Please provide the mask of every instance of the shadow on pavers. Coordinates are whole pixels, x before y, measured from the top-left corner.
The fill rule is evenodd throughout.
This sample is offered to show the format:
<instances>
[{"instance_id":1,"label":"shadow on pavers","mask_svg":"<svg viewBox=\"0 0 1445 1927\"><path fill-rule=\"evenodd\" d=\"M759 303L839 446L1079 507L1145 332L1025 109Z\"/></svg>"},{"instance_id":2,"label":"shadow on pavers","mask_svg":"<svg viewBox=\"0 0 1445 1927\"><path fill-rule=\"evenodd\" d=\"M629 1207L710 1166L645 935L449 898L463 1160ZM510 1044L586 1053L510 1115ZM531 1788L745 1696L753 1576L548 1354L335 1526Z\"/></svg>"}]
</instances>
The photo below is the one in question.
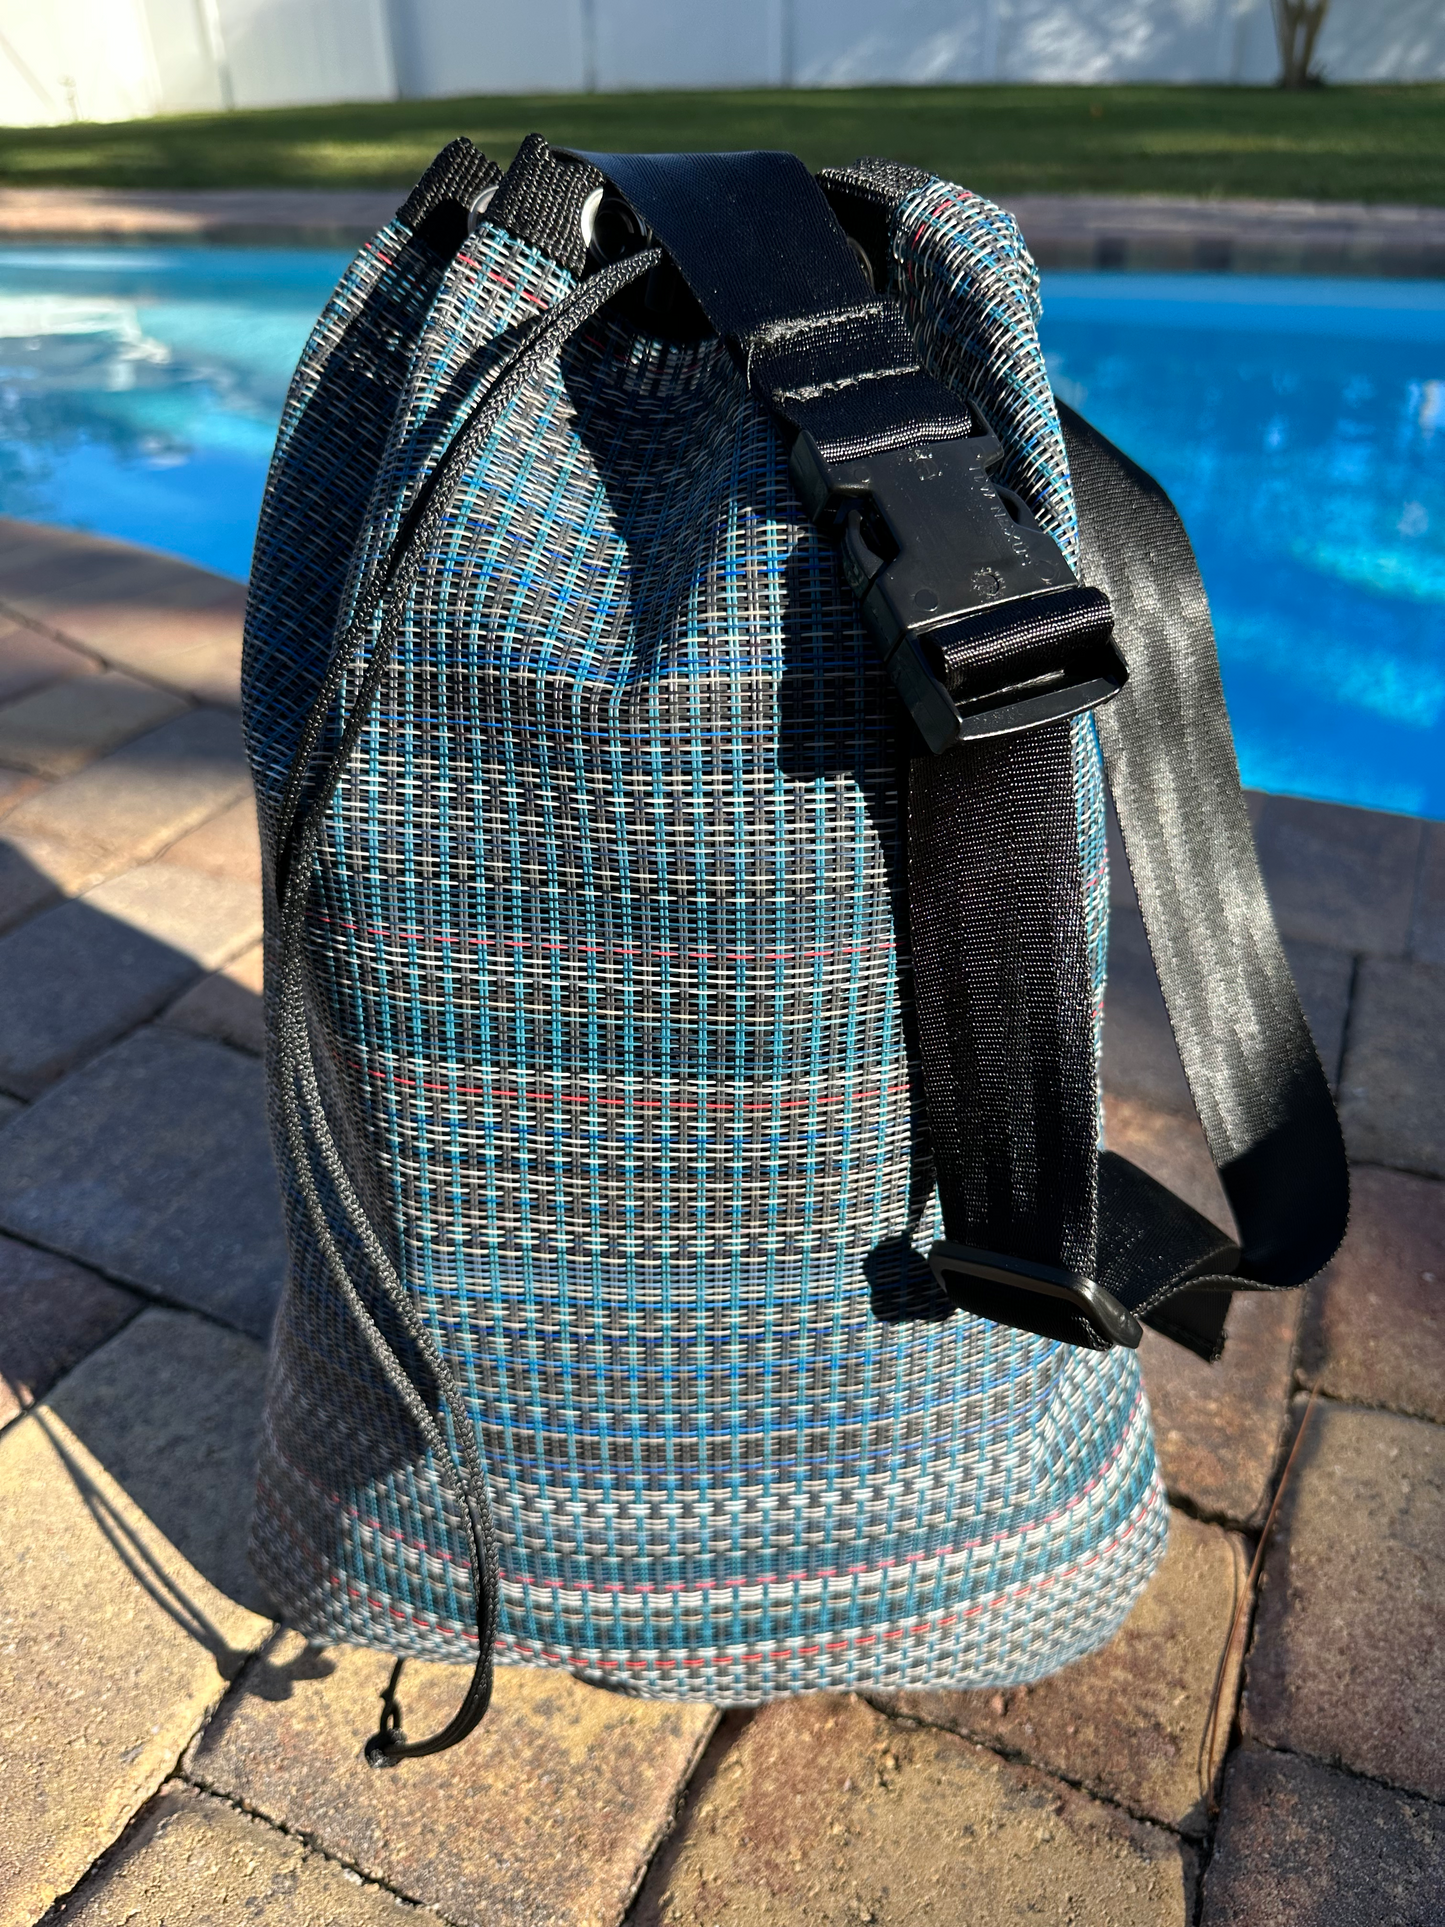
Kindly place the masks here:
<instances>
[{"instance_id":1,"label":"shadow on pavers","mask_svg":"<svg viewBox=\"0 0 1445 1927\"><path fill-rule=\"evenodd\" d=\"M62 1061L48 1072L37 1055L34 1080L10 1076L0 1051L0 1086L29 1101L0 1125L0 1230L136 1288L151 1303L94 1338L38 1405L16 1390L115 1560L158 1608L233 1679L247 1656L214 1593L266 1618L277 1616L249 1565L246 1549L262 1414L266 1343L286 1267L281 1214L267 1131L262 1065L257 1058L167 1021L177 997L209 982L209 973L186 952L74 899L36 912L0 939L0 990L13 1024L16 1004L33 1005ZM260 999L228 981L229 1001L249 998L255 1021ZM26 860L11 843L10 869Z\"/></svg>"},{"instance_id":2,"label":"shadow on pavers","mask_svg":"<svg viewBox=\"0 0 1445 1927\"><path fill-rule=\"evenodd\" d=\"M190 1597L178 1576L149 1548L68 1447L64 1435L43 1406L33 1413L107 1544L138 1585L178 1627L211 1654L223 1680L236 1678L250 1653L232 1646L198 1603ZM249 1565L244 1565L245 1513L238 1517L238 1542L234 1556L224 1559L222 1571L197 1569L219 1592L264 1616L274 1616ZM188 1517L177 1518L170 1508L162 1507L159 1519L142 1503L143 1495L127 1486L127 1493L188 1564L196 1563L187 1558Z\"/></svg>"},{"instance_id":3,"label":"shadow on pavers","mask_svg":"<svg viewBox=\"0 0 1445 1927\"><path fill-rule=\"evenodd\" d=\"M88 994L74 998L70 1066L0 1129L0 1229L84 1264L161 1302L197 1310L260 1341L267 1339L286 1265L280 1205L267 1131L263 1068L255 1057L155 1018L204 973L191 957L97 912L86 911L86 955L73 966ZM137 969L107 1005L107 969L124 944ZM53 913L43 913L0 941L12 947ZM50 974L56 978L69 966L61 949Z\"/></svg>"},{"instance_id":4,"label":"shadow on pavers","mask_svg":"<svg viewBox=\"0 0 1445 1927\"><path fill-rule=\"evenodd\" d=\"M261 1611L264 1606L245 1553L263 1411L266 1355L257 1341L181 1310L148 1308L59 1382L34 1415L48 1423L52 1443L103 1534L130 1565L124 1526L109 1515L81 1460L67 1451L67 1435L98 1463L192 1569L227 1597Z\"/></svg>"},{"instance_id":5,"label":"shadow on pavers","mask_svg":"<svg viewBox=\"0 0 1445 1927\"><path fill-rule=\"evenodd\" d=\"M121 949L134 967L124 1009L83 1009L66 1072L15 1094L34 1098L0 1125L0 1229L136 1288L151 1302L105 1335L34 1404L17 1385L17 1402L40 1429L108 1549L136 1586L232 1680L250 1655L233 1644L210 1590L267 1619L278 1615L248 1563L247 1545L263 1406L266 1343L286 1266L281 1217L267 1131L262 1065L256 1058L170 1019L176 999L212 981L192 957L84 904L72 936L86 946L81 970L102 996ZM285 1667L257 1658L252 1685L267 1698L288 1698L297 1679L326 1676L333 1663L309 1651ZM240 984L224 983L229 1015L255 1026L261 1001Z\"/></svg>"}]
</instances>

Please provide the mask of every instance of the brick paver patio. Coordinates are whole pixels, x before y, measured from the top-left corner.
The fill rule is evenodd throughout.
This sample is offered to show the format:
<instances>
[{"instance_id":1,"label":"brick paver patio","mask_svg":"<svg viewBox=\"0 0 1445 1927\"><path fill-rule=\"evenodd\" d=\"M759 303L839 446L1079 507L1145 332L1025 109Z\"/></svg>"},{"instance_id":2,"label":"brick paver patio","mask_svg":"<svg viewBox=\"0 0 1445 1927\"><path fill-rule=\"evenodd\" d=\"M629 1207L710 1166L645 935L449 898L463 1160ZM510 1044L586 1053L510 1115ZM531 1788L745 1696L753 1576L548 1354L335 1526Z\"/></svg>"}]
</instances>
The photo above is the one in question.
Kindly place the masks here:
<instances>
[{"instance_id":1,"label":"brick paver patio","mask_svg":"<svg viewBox=\"0 0 1445 1927\"><path fill-rule=\"evenodd\" d=\"M266 1333L284 1261L263 1121L257 847L235 713L242 591L200 571L110 542L0 523L0 1734L0 1927L60 1918L94 1927L260 1920L272 1927L372 1927L414 1904L459 1927L722 1927L722 1923L1147 1923L1149 1927L1424 1927L1445 1915L1445 825L1283 799L1254 799L1261 858L1356 1162L1354 1225L1342 1256L1309 1295L1239 1301L1224 1364L1211 1368L1147 1335L1143 1358L1175 1520L1162 1572L1111 1648L1027 1691L798 1699L751 1715L642 1703L549 1673L504 1669L490 1720L463 1750L381 1775L359 1761L387 1662L357 1650L314 1651L272 1622L243 1556ZM1126 872L1117 864L1105 1076L1112 1141L1212 1212L1224 1210L1153 983ZM1259 1533L1310 1386L1319 1391L1240 1636L1226 1651ZM405 1697L417 1730L451 1709L461 1681L449 1668L414 1667ZM1204 1728L1219 1673L1224 1701L1213 1747Z\"/></svg>"}]
</instances>

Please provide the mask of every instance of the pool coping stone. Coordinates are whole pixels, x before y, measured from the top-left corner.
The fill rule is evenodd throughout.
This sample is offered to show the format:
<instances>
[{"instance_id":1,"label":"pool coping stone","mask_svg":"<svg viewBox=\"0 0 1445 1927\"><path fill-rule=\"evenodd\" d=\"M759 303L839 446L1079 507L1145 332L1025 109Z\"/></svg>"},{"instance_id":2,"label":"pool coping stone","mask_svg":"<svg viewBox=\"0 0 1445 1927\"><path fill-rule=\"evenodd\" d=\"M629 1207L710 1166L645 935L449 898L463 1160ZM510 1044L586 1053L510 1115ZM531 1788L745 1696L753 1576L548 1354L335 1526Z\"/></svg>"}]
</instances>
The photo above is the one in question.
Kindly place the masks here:
<instances>
[{"instance_id":1,"label":"pool coping stone","mask_svg":"<svg viewBox=\"0 0 1445 1927\"><path fill-rule=\"evenodd\" d=\"M1015 214L1041 267L1053 268L1328 274L1431 278L1445 275L1445 208L1391 204L1141 196L1041 194L1003 197L1002 204ZM356 247L393 216L408 187L401 184L387 189L236 188L151 190L48 187L0 188L0 244L71 243Z\"/></svg>"}]
</instances>

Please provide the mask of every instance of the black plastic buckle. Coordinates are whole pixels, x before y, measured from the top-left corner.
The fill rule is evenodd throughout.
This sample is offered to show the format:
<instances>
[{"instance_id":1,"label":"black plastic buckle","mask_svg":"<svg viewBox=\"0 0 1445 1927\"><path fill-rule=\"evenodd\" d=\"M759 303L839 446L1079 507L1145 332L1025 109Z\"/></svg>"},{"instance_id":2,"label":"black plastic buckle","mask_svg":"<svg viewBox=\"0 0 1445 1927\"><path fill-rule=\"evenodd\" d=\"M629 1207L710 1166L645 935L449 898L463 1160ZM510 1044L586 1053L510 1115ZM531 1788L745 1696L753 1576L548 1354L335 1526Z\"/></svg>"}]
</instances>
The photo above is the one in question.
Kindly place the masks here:
<instances>
[{"instance_id":1,"label":"black plastic buckle","mask_svg":"<svg viewBox=\"0 0 1445 1927\"><path fill-rule=\"evenodd\" d=\"M1027 1296L1067 1302L1067 1306L1084 1318L1106 1347L1138 1348L1142 1338L1142 1324L1117 1298L1091 1278L1063 1270L975 1249L943 1239L930 1248L928 1262L938 1284L953 1303L974 1314L1030 1330L1053 1325L1049 1316L1037 1321L1027 1315ZM1006 1293L1025 1293L1020 1316L1013 1315L1006 1296L1000 1298L999 1287ZM990 1291L979 1291L980 1284L994 1288Z\"/></svg>"},{"instance_id":2,"label":"black plastic buckle","mask_svg":"<svg viewBox=\"0 0 1445 1927\"><path fill-rule=\"evenodd\" d=\"M1098 590L1081 587L1056 543L1037 523L1017 495L993 482L989 471L1001 460L1001 445L971 402L980 433L843 460L827 460L807 431L796 436L789 471L813 522L842 546L844 568L901 698L930 750L938 754L965 741L1017 731L1093 709L1121 689L1128 673L1113 643L1110 605Z\"/></svg>"}]
</instances>

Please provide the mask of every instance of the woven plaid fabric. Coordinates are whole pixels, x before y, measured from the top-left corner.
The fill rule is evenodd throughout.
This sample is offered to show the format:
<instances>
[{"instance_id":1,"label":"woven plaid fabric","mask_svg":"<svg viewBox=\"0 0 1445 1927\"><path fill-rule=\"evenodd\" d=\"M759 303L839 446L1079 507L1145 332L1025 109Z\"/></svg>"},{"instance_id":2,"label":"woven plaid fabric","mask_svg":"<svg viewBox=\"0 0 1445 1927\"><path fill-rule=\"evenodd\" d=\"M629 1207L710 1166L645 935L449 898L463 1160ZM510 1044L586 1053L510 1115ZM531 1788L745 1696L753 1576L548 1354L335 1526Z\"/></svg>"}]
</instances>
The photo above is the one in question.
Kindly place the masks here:
<instances>
[{"instance_id":1,"label":"woven plaid fabric","mask_svg":"<svg viewBox=\"0 0 1445 1927\"><path fill-rule=\"evenodd\" d=\"M501 1659L559 1666L651 1695L740 1703L820 1687L1006 1684L1040 1677L1111 1636L1158 1560L1167 1521L1135 1357L1062 1346L948 1311L920 1255L938 1233L901 995L896 930L906 895L897 716L852 596L794 496L778 440L718 342L662 344L604 315L506 406L406 599L401 637L329 809L307 923L311 1010L328 1109L364 1203L460 1385L484 1455L501 1545ZM249 615L246 726L268 836L303 718L329 662L333 609L354 609L426 474L524 318L566 296L568 266L485 220L430 285L425 319L391 357L383 445L348 465L350 364L335 343L400 286L385 235L350 273L302 366L271 479ZM307 1635L465 1662L475 1657L474 1600L458 1504L328 1281L277 1129L293 1262L273 1350L253 1555L278 1604ZM934 371L979 393L1009 453L1010 479L1063 544L1073 541L1073 499L1036 336L1036 279L1012 222L991 205L930 180L893 195L894 287ZM1098 754L1087 722L1075 728L1079 837L1102 986L1105 882ZM296 472L302 436L337 453L336 500ZM336 707L349 711L370 643L363 638ZM337 1211L334 1232L365 1287L361 1256ZM377 1318L403 1354L407 1341L380 1301Z\"/></svg>"},{"instance_id":2,"label":"woven plaid fabric","mask_svg":"<svg viewBox=\"0 0 1445 1927\"><path fill-rule=\"evenodd\" d=\"M296 735L314 697L357 537L415 345L435 298L444 262L393 221L366 246L347 270L313 330L285 402L253 556L253 618L247 626L243 671L251 748L266 759L270 779L257 784L263 808L294 753Z\"/></svg>"}]
</instances>

